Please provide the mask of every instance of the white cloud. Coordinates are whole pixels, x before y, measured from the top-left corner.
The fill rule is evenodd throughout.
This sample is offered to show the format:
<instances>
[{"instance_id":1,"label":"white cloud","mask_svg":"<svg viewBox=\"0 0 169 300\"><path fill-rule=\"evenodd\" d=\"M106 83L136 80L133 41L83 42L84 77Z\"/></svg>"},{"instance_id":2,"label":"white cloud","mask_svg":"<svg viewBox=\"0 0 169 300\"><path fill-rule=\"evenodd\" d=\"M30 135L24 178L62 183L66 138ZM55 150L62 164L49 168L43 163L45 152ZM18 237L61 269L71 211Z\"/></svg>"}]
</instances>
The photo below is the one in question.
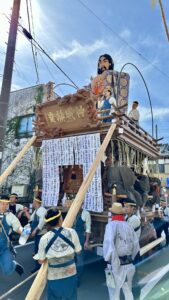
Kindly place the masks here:
<instances>
[{"instance_id":1,"label":"white cloud","mask_svg":"<svg viewBox=\"0 0 169 300\"><path fill-rule=\"evenodd\" d=\"M156 118L161 119L168 116L169 112L169 108L168 107L164 108L158 107L154 107L153 110L153 115L154 119ZM151 119L151 113L150 108L144 107L140 107L139 111L140 113L140 117L141 121L145 121Z\"/></svg>"},{"instance_id":2,"label":"white cloud","mask_svg":"<svg viewBox=\"0 0 169 300\"><path fill-rule=\"evenodd\" d=\"M129 39L131 36L131 31L130 30L126 28L127 29L125 29L119 34L121 38L125 39Z\"/></svg>"},{"instance_id":3,"label":"white cloud","mask_svg":"<svg viewBox=\"0 0 169 300\"><path fill-rule=\"evenodd\" d=\"M148 35L146 35L143 39L140 35L139 40L139 44L140 44L147 47L151 47L151 48L156 45L157 45L156 40L150 36Z\"/></svg>"},{"instance_id":4,"label":"white cloud","mask_svg":"<svg viewBox=\"0 0 169 300\"><path fill-rule=\"evenodd\" d=\"M11 87L11 91L13 91L18 90L22 88L22 86L14 83L12 83ZM0 89L1 91L2 83L2 77L0 77Z\"/></svg>"},{"instance_id":5,"label":"white cloud","mask_svg":"<svg viewBox=\"0 0 169 300\"><path fill-rule=\"evenodd\" d=\"M77 41L75 40L71 43L70 47L59 49L59 50L52 53L52 56L54 60L63 59L70 58L68 57L75 56L87 56L92 54L96 51L105 47L105 44L103 40L99 41L98 40L93 43L94 44L87 45L83 45Z\"/></svg>"}]
</instances>

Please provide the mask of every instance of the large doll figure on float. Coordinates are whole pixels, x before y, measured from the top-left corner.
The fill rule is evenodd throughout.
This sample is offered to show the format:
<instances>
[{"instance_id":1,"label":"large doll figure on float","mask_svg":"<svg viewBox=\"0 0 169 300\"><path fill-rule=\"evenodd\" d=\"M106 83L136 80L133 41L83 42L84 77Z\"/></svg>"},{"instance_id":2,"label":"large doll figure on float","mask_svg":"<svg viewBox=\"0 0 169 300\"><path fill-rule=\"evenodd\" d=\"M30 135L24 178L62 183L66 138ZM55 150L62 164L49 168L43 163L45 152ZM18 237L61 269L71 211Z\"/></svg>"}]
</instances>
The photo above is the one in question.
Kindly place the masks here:
<instances>
[{"instance_id":1,"label":"large doll figure on float","mask_svg":"<svg viewBox=\"0 0 169 300\"><path fill-rule=\"evenodd\" d=\"M99 57L97 71L97 76L92 80L91 84L92 92L96 95L98 96L98 100L102 100L105 94L105 89L107 90L111 90L111 95L115 100L117 108L117 111L119 108L122 113L126 113L127 112L127 108L129 91L129 74L122 72L120 73L116 71L114 71L114 62L112 58L109 54L104 54Z\"/></svg>"}]
</instances>

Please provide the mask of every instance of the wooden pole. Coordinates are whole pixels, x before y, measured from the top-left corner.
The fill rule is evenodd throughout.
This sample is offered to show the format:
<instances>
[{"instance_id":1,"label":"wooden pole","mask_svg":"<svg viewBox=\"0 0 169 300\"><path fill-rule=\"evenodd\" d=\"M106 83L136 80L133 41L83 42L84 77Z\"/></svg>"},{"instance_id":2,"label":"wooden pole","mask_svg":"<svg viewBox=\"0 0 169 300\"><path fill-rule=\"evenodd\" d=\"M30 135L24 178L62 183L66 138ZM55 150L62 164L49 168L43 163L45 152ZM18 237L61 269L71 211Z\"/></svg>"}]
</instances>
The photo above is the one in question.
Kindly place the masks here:
<instances>
[{"instance_id":1,"label":"wooden pole","mask_svg":"<svg viewBox=\"0 0 169 300\"><path fill-rule=\"evenodd\" d=\"M147 252L149 251L162 242L165 241L165 236L163 236L146 245L140 249L140 256L142 256Z\"/></svg>"},{"instance_id":2,"label":"wooden pole","mask_svg":"<svg viewBox=\"0 0 169 300\"><path fill-rule=\"evenodd\" d=\"M169 33L166 20L165 17L164 11L162 3L162 0L159 0L160 7L162 16L162 18L165 29L168 41L169 41Z\"/></svg>"},{"instance_id":3,"label":"wooden pole","mask_svg":"<svg viewBox=\"0 0 169 300\"><path fill-rule=\"evenodd\" d=\"M10 23L9 35L8 39L6 55L2 84L0 95L0 157L1 155L0 164L0 174L1 172L3 158L4 146L7 118L8 112L8 108L10 97L11 86L12 80L13 68L15 53L15 49L17 34L19 16L21 0L14 0L13 3L12 15Z\"/></svg>"},{"instance_id":4,"label":"wooden pole","mask_svg":"<svg viewBox=\"0 0 169 300\"><path fill-rule=\"evenodd\" d=\"M90 169L83 182L71 206L69 210L63 223L63 227L70 227L72 226L77 215L81 207L86 193L95 173L98 166L103 156L109 142L113 134L116 127L116 124L112 124L101 146L100 147L95 159L92 164ZM47 262L45 262L41 267L25 299L26 300L39 300L43 292L46 282L44 282L44 278L46 278L47 268Z\"/></svg>"},{"instance_id":5,"label":"wooden pole","mask_svg":"<svg viewBox=\"0 0 169 300\"><path fill-rule=\"evenodd\" d=\"M3 173L0 177L0 184L2 184L10 174L16 166L18 163L27 152L32 145L36 139L38 137L34 136L27 142L27 143L23 148L12 162Z\"/></svg>"}]
</instances>

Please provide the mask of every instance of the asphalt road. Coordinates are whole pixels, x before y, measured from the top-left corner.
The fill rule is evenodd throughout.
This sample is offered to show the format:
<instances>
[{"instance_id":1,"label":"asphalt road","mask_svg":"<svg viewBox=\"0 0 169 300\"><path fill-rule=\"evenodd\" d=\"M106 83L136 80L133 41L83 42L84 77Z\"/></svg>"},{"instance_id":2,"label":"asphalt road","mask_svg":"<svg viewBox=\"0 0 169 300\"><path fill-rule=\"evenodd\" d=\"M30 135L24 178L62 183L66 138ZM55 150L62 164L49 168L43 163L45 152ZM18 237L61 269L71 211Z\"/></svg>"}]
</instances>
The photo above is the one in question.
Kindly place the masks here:
<instances>
[{"instance_id":1,"label":"asphalt road","mask_svg":"<svg viewBox=\"0 0 169 300\"><path fill-rule=\"evenodd\" d=\"M137 279L135 279L134 288L134 299L136 300L140 299L136 295L136 287L138 283L141 290L141 300L169 300L169 248L166 247L140 262L137 268ZM105 265L102 259L96 260L97 258L89 253L86 259L86 264L81 284L78 290L78 300L108 300L108 294L105 282L104 269ZM27 293L32 283L34 278L31 279L26 283L7 296L1 299L1 296L26 278L31 275L31 271L34 267L34 262L32 258L33 247L32 243L26 245L21 247L17 247L17 261L24 265L25 269L25 274L21 277L16 273L10 276L3 276L0 272L0 299L13 300L24 300ZM40 300L47 300L46 293L45 290ZM124 299L122 294L120 300Z\"/></svg>"}]
</instances>

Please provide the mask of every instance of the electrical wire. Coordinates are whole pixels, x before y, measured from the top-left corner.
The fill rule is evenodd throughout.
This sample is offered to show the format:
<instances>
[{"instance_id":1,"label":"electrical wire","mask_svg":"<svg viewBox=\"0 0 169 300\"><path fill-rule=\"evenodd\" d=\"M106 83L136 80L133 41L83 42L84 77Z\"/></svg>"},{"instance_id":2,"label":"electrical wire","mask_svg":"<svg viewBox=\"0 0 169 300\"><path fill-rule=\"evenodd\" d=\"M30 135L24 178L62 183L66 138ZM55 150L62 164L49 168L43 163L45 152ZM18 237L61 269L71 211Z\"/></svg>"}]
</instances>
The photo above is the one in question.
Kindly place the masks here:
<instances>
[{"instance_id":1,"label":"electrical wire","mask_svg":"<svg viewBox=\"0 0 169 300\"><path fill-rule=\"evenodd\" d=\"M30 8L31 15L32 29L33 35L35 39L35 32L33 18L33 12L32 7L31 0L29 0ZM35 46L35 51L36 63L38 67L38 61L36 47Z\"/></svg>"},{"instance_id":2,"label":"electrical wire","mask_svg":"<svg viewBox=\"0 0 169 300\"><path fill-rule=\"evenodd\" d=\"M56 81L53 74L52 73L44 59L39 49L38 50L39 55L43 62L51 77L54 81L55 82ZM64 95L62 90L63 89L59 88L60 92L61 92L62 96Z\"/></svg>"},{"instance_id":3,"label":"electrical wire","mask_svg":"<svg viewBox=\"0 0 169 300\"><path fill-rule=\"evenodd\" d=\"M37 79L36 83L39 83L39 77L37 65L36 59L33 46L32 40L30 40L31 44L31 46L33 58L35 68ZM29 14L28 0L26 0L26 5L27 11L28 21L29 31L31 35L30 17Z\"/></svg>"},{"instance_id":4,"label":"electrical wire","mask_svg":"<svg viewBox=\"0 0 169 300\"><path fill-rule=\"evenodd\" d=\"M22 31L25 37L30 41L32 40L38 47L51 61L65 76L78 90L79 88L76 84L63 70L52 58L42 47L32 36L30 33L31 32L26 31L28 30L26 29L19 23L19 25L22 29Z\"/></svg>"},{"instance_id":5,"label":"electrical wire","mask_svg":"<svg viewBox=\"0 0 169 300\"><path fill-rule=\"evenodd\" d=\"M154 137L154 122L153 111L151 99L149 91L145 80L141 72L135 64L131 63L127 63L125 64L124 64L120 71L118 76L117 89L116 101L118 101L119 96L120 84L121 75L123 70L127 65L131 65L132 66L137 70L141 77L145 86L147 93L149 101L151 111L152 125L152 137Z\"/></svg>"},{"instance_id":6,"label":"electrical wire","mask_svg":"<svg viewBox=\"0 0 169 300\"><path fill-rule=\"evenodd\" d=\"M137 53L137 55L150 64L150 65L164 76L169 79L169 76L163 71L159 68L153 64L141 53L135 48L132 46L123 38L118 34L105 22L90 8L85 4L84 3L84 2L80 0L75 0L78 2L84 7L93 15L96 17L99 22L112 32L115 36L117 36L119 40L120 40L127 45L130 49L136 53Z\"/></svg>"},{"instance_id":7,"label":"electrical wire","mask_svg":"<svg viewBox=\"0 0 169 300\"><path fill-rule=\"evenodd\" d=\"M38 52L38 53L46 68L50 75L54 81L55 82L56 81L53 75L44 59L41 53L43 53L43 51L39 48L38 48L36 44L33 43L33 40L32 43L35 48ZM20 32L23 36L24 35L23 32L23 31L18 28L19 34ZM59 88L62 95L63 97L64 94L61 88Z\"/></svg>"}]
</instances>

